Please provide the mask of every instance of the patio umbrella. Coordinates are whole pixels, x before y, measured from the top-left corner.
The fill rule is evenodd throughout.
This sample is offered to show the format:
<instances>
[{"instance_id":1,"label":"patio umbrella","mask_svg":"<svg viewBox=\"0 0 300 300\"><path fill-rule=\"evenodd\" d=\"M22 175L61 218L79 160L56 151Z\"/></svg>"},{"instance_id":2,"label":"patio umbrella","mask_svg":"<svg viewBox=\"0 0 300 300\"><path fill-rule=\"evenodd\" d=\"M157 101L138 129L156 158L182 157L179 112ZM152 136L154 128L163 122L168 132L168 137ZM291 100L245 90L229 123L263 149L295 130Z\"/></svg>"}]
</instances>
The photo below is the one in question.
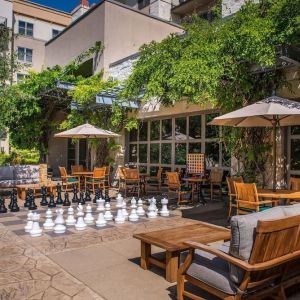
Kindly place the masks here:
<instances>
[{"instance_id":1,"label":"patio umbrella","mask_svg":"<svg viewBox=\"0 0 300 300\"><path fill-rule=\"evenodd\" d=\"M276 129L281 126L291 126L300 124L300 103L276 96L271 96L254 104L246 106L242 108L224 115L214 118L208 125L216 125L240 127L272 127L273 131L273 189L276 190Z\"/></svg>"},{"instance_id":2,"label":"patio umbrella","mask_svg":"<svg viewBox=\"0 0 300 300\"><path fill-rule=\"evenodd\" d=\"M54 135L55 137L68 138L74 138L79 139L83 138L87 139L92 138L104 138L119 137L119 135L113 132L99 128L88 123L81 125L71 129L58 133ZM87 152L87 163L88 161L88 150Z\"/></svg>"}]
</instances>

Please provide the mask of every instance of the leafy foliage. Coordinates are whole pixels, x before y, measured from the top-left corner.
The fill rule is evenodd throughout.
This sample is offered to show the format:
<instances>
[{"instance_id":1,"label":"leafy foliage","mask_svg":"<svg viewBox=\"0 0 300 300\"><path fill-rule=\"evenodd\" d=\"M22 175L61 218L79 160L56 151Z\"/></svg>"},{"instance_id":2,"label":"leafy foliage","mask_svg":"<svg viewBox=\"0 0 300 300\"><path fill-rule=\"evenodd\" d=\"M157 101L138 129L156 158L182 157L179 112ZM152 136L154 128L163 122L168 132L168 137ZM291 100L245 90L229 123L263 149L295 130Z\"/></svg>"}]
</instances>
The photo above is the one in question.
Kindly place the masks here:
<instances>
[{"instance_id":1,"label":"leafy foliage","mask_svg":"<svg viewBox=\"0 0 300 300\"><path fill-rule=\"evenodd\" d=\"M8 154L1 153L0 156L0 166L6 165L25 164L38 164L40 157L39 152L35 150L23 150L12 148L10 153Z\"/></svg>"},{"instance_id":2,"label":"leafy foliage","mask_svg":"<svg viewBox=\"0 0 300 300\"><path fill-rule=\"evenodd\" d=\"M140 58L135 64L133 71L126 83L126 88L122 93L122 97L133 98L145 90L144 102L148 101L154 97L164 105L168 106L184 99L194 103L205 104L209 103L224 113L254 102L271 95L273 91L286 83L282 71L275 68L277 58L276 50L279 45L285 47L299 42L300 27L300 0L263 0L258 3L248 1L236 14L226 19L216 18L212 23L197 17L184 26L185 31L184 35L171 35L161 42L153 42L142 47ZM270 150L269 138L269 130L243 129L224 128L223 132L227 151L242 159L246 173L259 174L264 171ZM269 68L268 72L251 72L253 67L258 67L263 70Z\"/></svg>"}]
</instances>

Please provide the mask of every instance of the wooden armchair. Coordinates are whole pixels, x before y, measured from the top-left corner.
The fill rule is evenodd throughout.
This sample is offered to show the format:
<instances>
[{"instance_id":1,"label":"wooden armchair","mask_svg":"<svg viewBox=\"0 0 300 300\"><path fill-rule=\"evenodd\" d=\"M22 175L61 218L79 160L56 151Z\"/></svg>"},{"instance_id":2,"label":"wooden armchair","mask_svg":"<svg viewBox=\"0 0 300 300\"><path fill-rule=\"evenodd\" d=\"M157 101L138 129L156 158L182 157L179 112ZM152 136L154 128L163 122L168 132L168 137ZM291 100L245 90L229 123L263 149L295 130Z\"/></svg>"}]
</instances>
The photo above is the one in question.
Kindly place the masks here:
<instances>
[{"instance_id":1,"label":"wooden armchair","mask_svg":"<svg viewBox=\"0 0 300 300\"><path fill-rule=\"evenodd\" d=\"M153 186L157 186L157 188L160 192L161 188L162 180L162 176L163 168L161 167L159 167L156 175L154 176L150 176L146 178L146 184L149 185Z\"/></svg>"},{"instance_id":2,"label":"wooden armchair","mask_svg":"<svg viewBox=\"0 0 300 300\"><path fill-rule=\"evenodd\" d=\"M213 200L214 191L217 190L219 191L219 196L222 200L222 182L223 178L224 170L219 168L212 168L210 174L209 180L210 196L210 200Z\"/></svg>"},{"instance_id":3,"label":"wooden armchair","mask_svg":"<svg viewBox=\"0 0 300 300\"><path fill-rule=\"evenodd\" d=\"M105 177L106 167L102 167L100 168L94 168L92 176L85 176L85 188L86 190L88 186L92 186L92 190L94 194L95 192L95 186L99 188L100 190L100 188L104 189L108 187L105 184Z\"/></svg>"},{"instance_id":4,"label":"wooden armchair","mask_svg":"<svg viewBox=\"0 0 300 300\"><path fill-rule=\"evenodd\" d=\"M123 183L124 181L125 199L127 196L127 192L136 193L138 198L140 194L141 185L139 173L139 169L123 168L122 170L124 175Z\"/></svg>"},{"instance_id":5,"label":"wooden armchair","mask_svg":"<svg viewBox=\"0 0 300 300\"><path fill-rule=\"evenodd\" d=\"M254 183L244 183L234 182L236 193L237 210L237 214L247 214L255 212L263 211L272 207L274 201L270 200L259 201L256 184Z\"/></svg>"},{"instance_id":6,"label":"wooden armchair","mask_svg":"<svg viewBox=\"0 0 300 300\"><path fill-rule=\"evenodd\" d=\"M300 191L300 178L292 177L291 177L289 181L289 185L288 185L290 190L293 191ZM292 204L294 204L299 203L300 199L293 199L293 201L289 203Z\"/></svg>"},{"instance_id":7,"label":"wooden armchair","mask_svg":"<svg viewBox=\"0 0 300 300\"><path fill-rule=\"evenodd\" d=\"M252 250L248 262L206 245L191 241L185 243L190 249L188 255L178 271L177 300L183 300L185 296L194 299L204 299L185 290L185 280L222 299L261 299L267 296L277 296L277 299L286 299L284 289L292 284L296 285L300 283L299 268L298 264L298 273L291 274L290 270L300 258L300 215L290 217L281 219L264 221L258 221ZM239 269L240 280L236 282L232 276L232 268Z\"/></svg>"},{"instance_id":8,"label":"wooden armchair","mask_svg":"<svg viewBox=\"0 0 300 300\"><path fill-rule=\"evenodd\" d=\"M226 177L226 179L228 187L229 206L228 218L229 217L231 216L232 209L233 207L237 208L236 199L236 192L234 182L244 183L243 182L243 177L239 176L233 176L229 177Z\"/></svg>"},{"instance_id":9,"label":"wooden armchair","mask_svg":"<svg viewBox=\"0 0 300 300\"><path fill-rule=\"evenodd\" d=\"M193 201L193 189L187 186L183 183L181 183L178 172L166 172L168 188L168 192L175 192L178 196L177 204L179 205L182 203L186 202L190 202L190 200L183 199L183 195L189 194L192 201Z\"/></svg>"},{"instance_id":10,"label":"wooden armchair","mask_svg":"<svg viewBox=\"0 0 300 300\"><path fill-rule=\"evenodd\" d=\"M74 176L68 175L66 170L65 167L63 167L59 166L60 175L61 175L62 186L64 189L64 191L69 191L73 189L68 187L71 186L73 187L74 184L77 184L78 186L78 191L80 191L80 181L79 181L77 176Z\"/></svg>"}]
</instances>

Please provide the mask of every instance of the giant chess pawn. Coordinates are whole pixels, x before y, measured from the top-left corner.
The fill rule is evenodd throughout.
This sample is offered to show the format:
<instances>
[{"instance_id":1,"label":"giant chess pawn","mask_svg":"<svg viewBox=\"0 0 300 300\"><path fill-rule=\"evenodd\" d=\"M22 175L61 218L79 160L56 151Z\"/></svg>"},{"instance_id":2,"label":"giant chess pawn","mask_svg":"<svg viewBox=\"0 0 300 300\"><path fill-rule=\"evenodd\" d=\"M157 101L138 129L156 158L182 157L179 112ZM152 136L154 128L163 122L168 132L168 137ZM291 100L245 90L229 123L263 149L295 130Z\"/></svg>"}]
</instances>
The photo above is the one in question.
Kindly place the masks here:
<instances>
[{"instance_id":1,"label":"giant chess pawn","mask_svg":"<svg viewBox=\"0 0 300 300\"><path fill-rule=\"evenodd\" d=\"M52 194L51 193L49 202L48 207L51 208L55 208L56 206L56 204L54 200L54 195Z\"/></svg>"},{"instance_id":2,"label":"giant chess pawn","mask_svg":"<svg viewBox=\"0 0 300 300\"><path fill-rule=\"evenodd\" d=\"M118 208L117 212L117 216L115 218L115 222L116 224L120 224L125 223L125 218L122 213L122 208Z\"/></svg>"},{"instance_id":3,"label":"giant chess pawn","mask_svg":"<svg viewBox=\"0 0 300 300\"><path fill-rule=\"evenodd\" d=\"M42 206L46 206L48 205L47 196L47 189L44 185L41 189L42 198L41 199L40 205Z\"/></svg>"},{"instance_id":4,"label":"giant chess pawn","mask_svg":"<svg viewBox=\"0 0 300 300\"><path fill-rule=\"evenodd\" d=\"M56 203L57 205L61 205L63 204L62 195L62 188L60 184L58 183L56 188L57 192L57 196Z\"/></svg>"},{"instance_id":5,"label":"giant chess pawn","mask_svg":"<svg viewBox=\"0 0 300 300\"><path fill-rule=\"evenodd\" d=\"M94 222L94 217L92 215L92 208L89 203L86 208L86 215L84 219L85 223L89 225L89 224L93 224Z\"/></svg>"},{"instance_id":6,"label":"giant chess pawn","mask_svg":"<svg viewBox=\"0 0 300 300\"><path fill-rule=\"evenodd\" d=\"M138 200L138 202L137 215L139 216L143 216L145 215L145 211L143 207L143 202L141 198Z\"/></svg>"},{"instance_id":7,"label":"giant chess pawn","mask_svg":"<svg viewBox=\"0 0 300 300\"><path fill-rule=\"evenodd\" d=\"M27 215L27 222L24 228L25 230L25 232L29 233L31 230L33 225L33 221L32 218L33 214L32 211L29 211Z\"/></svg>"},{"instance_id":8,"label":"giant chess pawn","mask_svg":"<svg viewBox=\"0 0 300 300\"><path fill-rule=\"evenodd\" d=\"M105 212L104 217L106 221L110 221L113 220L113 215L111 213L111 208L109 203L106 203L105 206Z\"/></svg>"},{"instance_id":9,"label":"giant chess pawn","mask_svg":"<svg viewBox=\"0 0 300 300\"><path fill-rule=\"evenodd\" d=\"M148 210L147 214L148 218L152 219L150 218L156 218L157 216L156 210L156 206L155 206L153 201L151 201L149 206L148 209Z\"/></svg>"},{"instance_id":10,"label":"giant chess pawn","mask_svg":"<svg viewBox=\"0 0 300 300\"><path fill-rule=\"evenodd\" d=\"M27 190L26 193L25 197L24 206L26 208L28 208L30 203L30 190Z\"/></svg>"},{"instance_id":11,"label":"giant chess pawn","mask_svg":"<svg viewBox=\"0 0 300 300\"><path fill-rule=\"evenodd\" d=\"M81 230L85 230L87 226L84 221L83 216L79 216L75 225L75 229L80 231Z\"/></svg>"},{"instance_id":12,"label":"giant chess pawn","mask_svg":"<svg viewBox=\"0 0 300 300\"><path fill-rule=\"evenodd\" d=\"M85 192L85 202L91 202L92 198L91 200L90 190L87 188Z\"/></svg>"},{"instance_id":13,"label":"giant chess pawn","mask_svg":"<svg viewBox=\"0 0 300 300\"><path fill-rule=\"evenodd\" d=\"M71 202L69 200L69 196L68 192L65 192L64 197L63 206L71 206Z\"/></svg>"},{"instance_id":14,"label":"giant chess pawn","mask_svg":"<svg viewBox=\"0 0 300 300\"><path fill-rule=\"evenodd\" d=\"M77 207L77 217L83 217L84 215L83 207L81 203L79 203Z\"/></svg>"},{"instance_id":15,"label":"giant chess pawn","mask_svg":"<svg viewBox=\"0 0 300 300\"><path fill-rule=\"evenodd\" d=\"M82 192L81 190L80 195L78 202L80 204L85 204L84 195L83 190Z\"/></svg>"},{"instance_id":16,"label":"giant chess pawn","mask_svg":"<svg viewBox=\"0 0 300 300\"><path fill-rule=\"evenodd\" d=\"M97 211L105 211L105 205L104 207L105 201L105 200L101 198L97 200Z\"/></svg>"},{"instance_id":17,"label":"giant chess pawn","mask_svg":"<svg viewBox=\"0 0 300 300\"><path fill-rule=\"evenodd\" d=\"M129 220L128 219L129 213L128 215L127 209L126 202L123 202L122 213L125 218L125 220Z\"/></svg>"},{"instance_id":18,"label":"giant chess pawn","mask_svg":"<svg viewBox=\"0 0 300 300\"><path fill-rule=\"evenodd\" d=\"M161 200L162 208L160 211L160 215L164 217L168 217L170 214L167 206L168 202L168 199L164 198Z\"/></svg>"},{"instance_id":19,"label":"giant chess pawn","mask_svg":"<svg viewBox=\"0 0 300 300\"><path fill-rule=\"evenodd\" d=\"M2 198L0 198L0 213L7 213L7 209L5 205L5 200Z\"/></svg>"},{"instance_id":20,"label":"giant chess pawn","mask_svg":"<svg viewBox=\"0 0 300 300\"><path fill-rule=\"evenodd\" d=\"M28 209L31 210L35 210L37 209L37 205L35 203L35 197L33 193L34 192L30 193L30 200Z\"/></svg>"},{"instance_id":21,"label":"giant chess pawn","mask_svg":"<svg viewBox=\"0 0 300 300\"><path fill-rule=\"evenodd\" d=\"M41 229L39 224L40 216L39 214L35 213L34 213L32 217L33 225L32 224L32 229L30 231L30 235L33 237L38 237L42 235L42 229Z\"/></svg>"},{"instance_id":22,"label":"giant chess pawn","mask_svg":"<svg viewBox=\"0 0 300 300\"><path fill-rule=\"evenodd\" d=\"M78 191L78 188L76 184L74 184L73 189L73 196L72 203L77 203L78 201L78 193L77 195Z\"/></svg>"},{"instance_id":23,"label":"giant chess pawn","mask_svg":"<svg viewBox=\"0 0 300 300\"><path fill-rule=\"evenodd\" d=\"M93 203L97 203L97 200L101 199L100 198L100 191L98 187L95 191L94 200L93 198Z\"/></svg>"},{"instance_id":24,"label":"giant chess pawn","mask_svg":"<svg viewBox=\"0 0 300 300\"><path fill-rule=\"evenodd\" d=\"M105 196L104 197L105 203L110 203L109 191L107 188L105 191Z\"/></svg>"},{"instance_id":25,"label":"giant chess pawn","mask_svg":"<svg viewBox=\"0 0 300 300\"><path fill-rule=\"evenodd\" d=\"M122 208L123 206L123 198L121 194L119 192L116 198L117 203L116 206L118 208Z\"/></svg>"},{"instance_id":26,"label":"giant chess pawn","mask_svg":"<svg viewBox=\"0 0 300 300\"><path fill-rule=\"evenodd\" d=\"M61 207L60 209L57 209L56 212L57 216L55 220L54 233L61 234L61 233L65 233L66 229L65 222L63 216L64 211Z\"/></svg>"},{"instance_id":27,"label":"giant chess pawn","mask_svg":"<svg viewBox=\"0 0 300 300\"><path fill-rule=\"evenodd\" d=\"M107 225L107 221L105 220L103 212L100 212L96 221L96 226L99 227L103 227Z\"/></svg>"},{"instance_id":28,"label":"giant chess pawn","mask_svg":"<svg viewBox=\"0 0 300 300\"><path fill-rule=\"evenodd\" d=\"M135 197L133 197L131 201L131 207L129 208L133 209L136 209L137 208L136 201Z\"/></svg>"},{"instance_id":29,"label":"giant chess pawn","mask_svg":"<svg viewBox=\"0 0 300 300\"><path fill-rule=\"evenodd\" d=\"M54 228L55 224L52 219L52 213L51 209L47 209L46 213L45 214L46 219L43 225L44 229L47 230L52 230Z\"/></svg>"},{"instance_id":30,"label":"giant chess pawn","mask_svg":"<svg viewBox=\"0 0 300 300\"><path fill-rule=\"evenodd\" d=\"M135 222L138 221L139 217L137 214L136 208L132 208L131 211L130 215L129 216L129 221Z\"/></svg>"},{"instance_id":31,"label":"giant chess pawn","mask_svg":"<svg viewBox=\"0 0 300 300\"><path fill-rule=\"evenodd\" d=\"M68 210L68 216L66 220L66 225L68 226L72 226L76 224L76 219L74 217L74 209L71 207L69 207Z\"/></svg>"},{"instance_id":32,"label":"giant chess pawn","mask_svg":"<svg viewBox=\"0 0 300 300\"><path fill-rule=\"evenodd\" d=\"M18 212L20 209L18 205L17 197L16 193L13 192L12 198L12 202L10 210L12 212Z\"/></svg>"}]
</instances>

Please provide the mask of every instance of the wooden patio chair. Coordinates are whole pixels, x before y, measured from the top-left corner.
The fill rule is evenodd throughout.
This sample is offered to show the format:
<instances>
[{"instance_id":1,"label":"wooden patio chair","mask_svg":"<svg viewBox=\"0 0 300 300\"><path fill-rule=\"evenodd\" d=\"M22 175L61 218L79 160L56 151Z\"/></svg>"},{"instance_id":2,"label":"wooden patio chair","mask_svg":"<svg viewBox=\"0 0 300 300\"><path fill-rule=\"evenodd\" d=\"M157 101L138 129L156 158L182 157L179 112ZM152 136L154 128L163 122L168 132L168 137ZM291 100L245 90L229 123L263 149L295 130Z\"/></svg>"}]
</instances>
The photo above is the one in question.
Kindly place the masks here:
<instances>
[{"instance_id":1,"label":"wooden patio chair","mask_svg":"<svg viewBox=\"0 0 300 300\"><path fill-rule=\"evenodd\" d=\"M228 217L230 218L232 210L233 207L237 208L236 199L236 192L235 188L234 183L235 182L243 183L243 177L239 176L233 176L229 177L226 177L226 181L228 186L229 207Z\"/></svg>"},{"instance_id":2,"label":"wooden patio chair","mask_svg":"<svg viewBox=\"0 0 300 300\"><path fill-rule=\"evenodd\" d=\"M119 192L122 189L124 189L124 184L125 176L124 171L125 167L121 166L123 167L119 167L118 169L119 181Z\"/></svg>"},{"instance_id":3,"label":"wooden patio chair","mask_svg":"<svg viewBox=\"0 0 300 300\"><path fill-rule=\"evenodd\" d=\"M222 182L223 178L224 170L219 168L212 168L210 174L209 180L210 196L210 200L213 200L213 195L215 190L218 190L219 192L219 196L222 200Z\"/></svg>"},{"instance_id":4,"label":"wooden patio chair","mask_svg":"<svg viewBox=\"0 0 300 300\"><path fill-rule=\"evenodd\" d=\"M107 187L105 184L105 177L106 167L103 167L99 168L95 167L93 171L93 175L91 176L85 176L85 188L86 190L88 186L91 186L92 188L93 193L95 193L95 186L99 188L106 189Z\"/></svg>"},{"instance_id":5,"label":"wooden patio chair","mask_svg":"<svg viewBox=\"0 0 300 300\"><path fill-rule=\"evenodd\" d=\"M150 176L146 178L146 184L152 186L156 186L159 191L161 190L162 180L162 176L163 168L161 167L159 167L156 175L154 176Z\"/></svg>"},{"instance_id":6,"label":"wooden patio chair","mask_svg":"<svg viewBox=\"0 0 300 300\"><path fill-rule=\"evenodd\" d=\"M270 200L259 201L256 184L254 183L244 183L236 182L235 180L234 184L236 193L237 213L238 214L247 214L255 212L263 211L272 207L274 201Z\"/></svg>"},{"instance_id":7,"label":"wooden patio chair","mask_svg":"<svg viewBox=\"0 0 300 300\"><path fill-rule=\"evenodd\" d=\"M289 182L288 188L292 191L300 191L300 178L292 177L290 177ZM300 199L293 199L293 201L289 201L290 204L295 204L299 203Z\"/></svg>"},{"instance_id":8,"label":"wooden patio chair","mask_svg":"<svg viewBox=\"0 0 300 300\"><path fill-rule=\"evenodd\" d=\"M72 175L77 172L82 172L83 170L83 165L71 165L71 173Z\"/></svg>"},{"instance_id":9,"label":"wooden patio chair","mask_svg":"<svg viewBox=\"0 0 300 300\"><path fill-rule=\"evenodd\" d=\"M72 190L69 186L78 185L78 191L80 191L80 182L77 176L68 175L65 167L63 167L59 166L60 176L61 176L62 186L64 189L64 191L68 191Z\"/></svg>"},{"instance_id":10,"label":"wooden patio chair","mask_svg":"<svg viewBox=\"0 0 300 300\"><path fill-rule=\"evenodd\" d=\"M174 192L176 193L178 197L177 204L179 205L182 203L190 202L190 200L183 199L183 197L181 196L188 194L190 195L192 202L193 200L193 189L187 186L183 183L181 183L178 172L166 172L168 188L168 192Z\"/></svg>"},{"instance_id":11,"label":"wooden patio chair","mask_svg":"<svg viewBox=\"0 0 300 300\"><path fill-rule=\"evenodd\" d=\"M298 273L292 275L290 271L296 263L300 261L300 215L283 218L282 219L258 221L255 231L254 242L250 252L249 260L244 260L229 254L224 251L216 249L210 246L191 241L184 243L190 248L189 253L178 271L177 290L177 300L183 300L185 296L194 299L204 299L185 290L185 282L186 280L196 286L222 299L262 299L268 296L279 299L286 299L285 292L286 287L299 283L299 263L297 266ZM289 279L286 278L288 273Z\"/></svg>"},{"instance_id":12,"label":"wooden patio chair","mask_svg":"<svg viewBox=\"0 0 300 300\"><path fill-rule=\"evenodd\" d=\"M127 197L127 193L128 191L135 194L136 192L138 198L140 194L141 183L140 180L139 171L138 169L124 168L123 167L124 179L124 184L125 194L124 192L125 198Z\"/></svg>"},{"instance_id":13,"label":"wooden patio chair","mask_svg":"<svg viewBox=\"0 0 300 300\"><path fill-rule=\"evenodd\" d=\"M105 174L105 184L108 188L110 185L110 165L105 166L106 169Z\"/></svg>"}]
</instances>

